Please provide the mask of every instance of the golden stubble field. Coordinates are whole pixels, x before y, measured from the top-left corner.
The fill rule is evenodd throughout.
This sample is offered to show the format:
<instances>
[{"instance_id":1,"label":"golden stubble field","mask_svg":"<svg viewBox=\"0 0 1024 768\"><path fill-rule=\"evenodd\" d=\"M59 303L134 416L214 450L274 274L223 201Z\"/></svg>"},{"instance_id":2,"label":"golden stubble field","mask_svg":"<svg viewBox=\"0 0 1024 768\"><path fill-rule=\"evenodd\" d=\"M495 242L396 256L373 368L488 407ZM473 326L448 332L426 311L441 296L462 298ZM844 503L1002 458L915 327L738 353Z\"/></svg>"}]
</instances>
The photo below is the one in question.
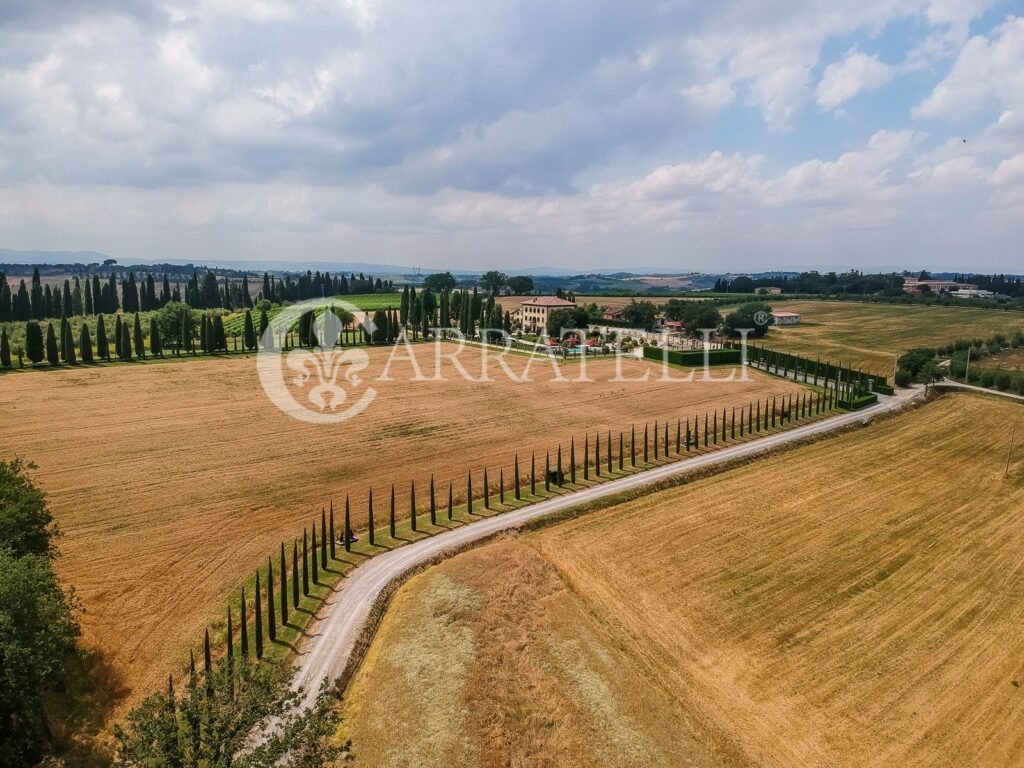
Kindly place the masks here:
<instances>
[{"instance_id":1,"label":"golden stubble field","mask_svg":"<svg viewBox=\"0 0 1024 768\"><path fill-rule=\"evenodd\" d=\"M1017 766L1024 762L1024 467L1024 447L1019 444L1006 479L1002 476L1012 427L1024 435L1024 409L1014 404L956 394L874 426L458 556L414 578L400 590L347 696L345 728L362 766L574 766Z\"/></svg>"},{"instance_id":2,"label":"golden stubble field","mask_svg":"<svg viewBox=\"0 0 1024 768\"><path fill-rule=\"evenodd\" d=\"M552 381L551 364L534 362L529 384L511 384L494 365L491 383L466 382L449 363L441 367L445 382L410 382L410 363L394 363L390 382L373 382L379 394L369 409L356 419L327 427L287 417L268 400L258 382L254 357L14 373L0 376L0 392L7 409L0 426L0 454L22 456L39 464L34 476L47 495L61 530L59 572L81 597L86 643L106 654L124 703L155 688L187 658L187 645L200 641L205 623L220 619L228 596L284 541L291 542L332 497L338 505L352 492L354 526L364 528L366 491L373 486L379 523L384 521L389 483L398 482L399 514L405 516L409 481L416 480L424 504L430 474L437 474L439 498L452 478L457 499L464 495L466 469L472 467L476 487L486 461L496 483L499 463L509 472L515 451L528 463L530 450L552 449L587 430L628 429L630 422L678 416L795 391L795 385L753 374L750 382L657 382L611 382L615 362L607 359L588 362L592 383L576 382L578 363L564 366L565 381ZM373 350L365 378L376 379L388 358L388 350ZM480 352L468 347L459 356L470 373L480 375ZM635 378L650 368L645 362L623 361L623 377ZM431 376L429 346L418 346L424 375ZM512 355L509 366L520 374L527 358Z\"/></svg>"},{"instance_id":3,"label":"golden stubble field","mask_svg":"<svg viewBox=\"0 0 1024 768\"><path fill-rule=\"evenodd\" d=\"M764 342L765 346L778 350L838 362L874 373L892 376L897 355L912 348L942 346L959 339L988 338L997 332L1011 335L1024 327L1024 314L1018 312L962 307L875 304L851 301L846 302L809 300L793 301L778 296L760 297L777 309L801 313L801 324L789 327L773 326ZM734 307L723 307L723 316Z\"/></svg>"}]
</instances>

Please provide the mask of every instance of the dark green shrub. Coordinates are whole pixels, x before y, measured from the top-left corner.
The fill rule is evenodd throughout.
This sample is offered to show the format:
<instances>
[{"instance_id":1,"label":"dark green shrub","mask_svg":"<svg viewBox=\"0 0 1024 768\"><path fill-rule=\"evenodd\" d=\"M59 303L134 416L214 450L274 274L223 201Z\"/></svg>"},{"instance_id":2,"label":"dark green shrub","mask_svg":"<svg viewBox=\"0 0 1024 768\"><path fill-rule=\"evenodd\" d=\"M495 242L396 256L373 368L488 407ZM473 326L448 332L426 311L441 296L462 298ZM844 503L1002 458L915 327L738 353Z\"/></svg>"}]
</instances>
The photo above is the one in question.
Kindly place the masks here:
<instances>
[{"instance_id":1,"label":"dark green shrub","mask_svg":"<svg viewBox=\"0 0 1024 768\"><path fill-rule=\"evenodd\" d=\"M966 362L958 359L953 359L950 363L949 370L950 374L953 378L962 379L966 372Z\"/></svg>"},{"instance_id":2,"label":"dark green shrub","mask_svg":"<svg viewBox=\"0 0 1024 768\"><path fill-rule=\"evenodd\" d=\"M995 374L991 371L986 370L981 372L980 380L981 386L986 387L990 387L994 384L995 380Z\"/></svg>"},{"instance_id":3,"label":"dark green shrub","mask_svg":"<svg viewBox=\"0 0 1024 768\"><path fill-rule=\"evenodd\" d=\"M980 380L981 374L977 368L969 368L967 375L967 380L972 383L976 383Z\"/></svg>"},{"instance_id":4,"label":"dark green shrub","mask_svg":"<svg viewBox=\"0 0 1024 768\"><path fill-rule=\"evenodd\" d=\"M995 381L995 386L1001 390L1006 391L1010 389L1012 383L1012 379L1009 373L1005 371L1001 371L996 374Z\"/></svg>"},{"instance_id":5,"label":"dark green shrub","mask_svg":"<svg viewBox=\"0 0 1024 768\"><path fill-rule=\"evenodd\" d=\"M902 368L895 373L895 384L899 387L908 387L912 381L913 377L911 372Z\"/></svg>"}]
</instances>

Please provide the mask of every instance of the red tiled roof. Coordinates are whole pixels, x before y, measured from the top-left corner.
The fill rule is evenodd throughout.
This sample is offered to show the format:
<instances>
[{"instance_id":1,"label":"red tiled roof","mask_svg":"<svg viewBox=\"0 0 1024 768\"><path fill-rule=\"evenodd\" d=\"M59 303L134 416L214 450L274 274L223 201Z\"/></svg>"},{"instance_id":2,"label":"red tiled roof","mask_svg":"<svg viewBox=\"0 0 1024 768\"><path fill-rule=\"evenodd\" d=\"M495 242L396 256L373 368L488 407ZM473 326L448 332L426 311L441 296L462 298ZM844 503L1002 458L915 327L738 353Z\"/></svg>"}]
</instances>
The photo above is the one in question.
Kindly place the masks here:
<instances>
[{"instance_id":1,"label":"red tiled roof","mask_svg":"<svg viewBox=\"0 0 1024 768\"><path fill-rule=\"evenodd\" d=\"M522 302L523 305L554 307L571 307L576 305L573 302L552 296L541 296Z\"/></svg>"}]
</instances>

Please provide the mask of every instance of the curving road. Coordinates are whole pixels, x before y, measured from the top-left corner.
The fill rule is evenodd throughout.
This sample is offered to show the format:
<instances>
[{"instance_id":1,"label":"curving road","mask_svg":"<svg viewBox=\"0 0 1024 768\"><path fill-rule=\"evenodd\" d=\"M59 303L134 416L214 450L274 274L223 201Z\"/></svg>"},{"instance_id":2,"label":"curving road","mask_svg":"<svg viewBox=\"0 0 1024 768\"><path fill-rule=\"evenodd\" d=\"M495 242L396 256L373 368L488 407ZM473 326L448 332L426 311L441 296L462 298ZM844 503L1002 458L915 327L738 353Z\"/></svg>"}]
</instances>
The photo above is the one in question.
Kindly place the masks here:
<instances>
[{"instance_id":1,"label":"curving road","mask_svg":"<svg viewBox=\"0 0 1024 768\"><path fill-rule=\"evenodd\" d=\"M901 390L893 397L880 396L880 402L860 411L841 414L752 441L668 464L481 520L378 555L355 568L342 582L332 601L322 607L323 618L310 627L311 635L299 653L294 686L305 686L304 707L314 704L322 680L339 678L345 668L375 601L388 584L419 565L505 530L514 529L531 520L695 470L765 453L781 445L836 430L899 408L924 394L922 388L917 386L909 390Z\"/></svg>"}]
</instances>

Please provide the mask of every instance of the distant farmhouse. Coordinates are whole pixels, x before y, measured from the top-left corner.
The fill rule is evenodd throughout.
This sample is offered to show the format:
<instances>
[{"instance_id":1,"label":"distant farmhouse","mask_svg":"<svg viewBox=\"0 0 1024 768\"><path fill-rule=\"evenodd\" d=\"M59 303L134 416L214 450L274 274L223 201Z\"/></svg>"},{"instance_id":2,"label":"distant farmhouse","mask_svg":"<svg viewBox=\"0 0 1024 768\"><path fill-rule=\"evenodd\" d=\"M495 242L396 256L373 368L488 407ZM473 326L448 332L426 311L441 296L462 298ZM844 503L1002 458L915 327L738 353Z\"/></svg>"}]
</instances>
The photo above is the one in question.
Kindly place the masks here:
<instances>
[{"instance_id":1,"label":"distant farmhouse","mask_svg":"<svg viewBox=\"0 0 1024 768\"><path fill-rule=\"evenodd\" d=\"M918 295L922 293L933 293L946 292L957 298L989 298L995 295L992 291L979 290L976 284L945 280L920 279L908 276L904 278L903 291L910 294Z\"/></svg>"},{"instance_id":2,"label":"distant farmhouse","mask_svg":"<svg viewBox=\"0 0 1024 768\"><path fill-rule=\"evenodd\" d=\"M768 287L758 287L755 292L761 295L781 295L783 290L779 287L770 286Z\"/></svg>"},{"instance_id":3,"label":"distant farmhouse","mask_svg":"<svg viewBox=\"0 0 1024 768\"><path fill-rule=\"evenodd\" d=\"M801 320L801 315L798 313L790 311L776 310L771 313L775 325L780 326L790 326L799 324Z\"/></svg>"},{"instance_id":4,"label":"distant farmhouse","mask_svg":"<svg viewBox=\"0 0 1024 768\"><path fill-rule=\"evenodd\" d=\"M552 296L539 296L522 302L520 306L520 319L524 331L535 333L546 327L549 312L554 309L575 307L574 302Z\"/></svg>"}]
</instances>

